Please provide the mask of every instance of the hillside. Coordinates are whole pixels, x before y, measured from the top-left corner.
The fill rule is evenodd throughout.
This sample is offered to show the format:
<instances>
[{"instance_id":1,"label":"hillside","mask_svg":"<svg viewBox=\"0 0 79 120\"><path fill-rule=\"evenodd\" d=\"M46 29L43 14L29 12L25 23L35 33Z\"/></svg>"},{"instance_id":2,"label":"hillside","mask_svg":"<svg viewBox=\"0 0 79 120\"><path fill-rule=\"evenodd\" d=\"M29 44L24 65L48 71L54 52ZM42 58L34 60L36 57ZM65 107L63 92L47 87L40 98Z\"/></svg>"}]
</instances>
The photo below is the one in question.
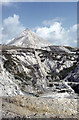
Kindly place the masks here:
<instances>
[{"instance_id":1,"label":"hillside","mask_svg":"<svg viewBox=\"0 0 79 120\"><path fill-rule=\"evenodd\" d=\"M50 45L50 43L37 35L29 29L28 28L22 32L19 36L14 39L13 39L7 44L9 45L13 45L23 47L37 48L39 48L44 47Z\"/></svg>"},{"instance_id":2,"label":"hillside","mask_svg":"<svg viewBox=\"0 0 79 120\"><path fill-rule=\"evenodd\" d=\"M42 95L40 94L51 92L49 91L56 92L66 92L71 91L72 94L73 90L68 84L70 82L75 82L75 84L78 83L78 78L79 72L77 59L78 55L76 53L76 49L71 50L64 47L63 46L64 49L61 48L63 47L54 46L45 47L41 49L25 48L18 47L14 46L9 46L6 45L2 46L2 55L1 68L0 75L1 79L5 79L10 80L7 82L11 81L11 84L16 84L15 87L17 89L16 85L18 85L19 88L17 88L21 90L25 93L28 93ZM3 88L5 94L6 90ZM7 92L8 95L11 95L9 94L11 93ZM4 87L4 85L5 81L3 84L3 86ZM72 78L73 76L73 80ZM16 94L18 94L17 92ZM2 81L3 83L3 80ZM6 84L7 86L7 83ZM12 93L11 94L12 96Z\"/></svg>"},{"instance_id":3,"label":"hillside","mask_svg":"<svg viewBox=\"0 0 79 120\"><path fill-rule=\"evenodd\" d=\"M67 117L65 118L70 117L72 118L77 117L77 112L79 115L79 111L77 111L77 101L79 98L79 49L70 47L68 46L56 46L52 45L43 39L38 36L34 33L28 29L24 30L19 36L6 45L0 45L0 89L0 93L2 101L2 117L6 119L12 117L10 118L14 118L18 117L17 120L22 118L28 118L26 117L35 118L51 118L56 117L54 118L62 117L60 118Z\"/></svg>"}]
</instances>

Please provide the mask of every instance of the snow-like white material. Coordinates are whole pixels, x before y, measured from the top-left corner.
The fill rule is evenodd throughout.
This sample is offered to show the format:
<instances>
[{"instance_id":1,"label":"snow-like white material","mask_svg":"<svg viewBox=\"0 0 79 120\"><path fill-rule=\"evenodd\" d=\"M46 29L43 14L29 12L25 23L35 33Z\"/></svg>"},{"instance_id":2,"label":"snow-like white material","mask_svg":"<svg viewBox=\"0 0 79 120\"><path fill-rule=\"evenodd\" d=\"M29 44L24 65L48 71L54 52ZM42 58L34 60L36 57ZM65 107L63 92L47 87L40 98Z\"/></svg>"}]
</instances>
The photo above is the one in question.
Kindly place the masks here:
<instances>
[{"instance_id":1,"label":"snow-like white material","mask_svg":"<svg viewBox=\"0 0 79 120\"><path fill-rule=\"evenodd\" d=\"M55 98L65 98L70 97L70 94L66 92L64 93L58 93L54 92L56 93L49 92L51 93L47 93L41 96L42 97Z\"/></svg>"},{"instance_id":2,"label":"snow-like white material","mask_svg":"<svg viewBox=\"0 0 79 120\"><path fill-rule=\"evenodd\" d=\"M23 70L27 73L29 73L29 69L27 69L27 66L26 68L23 64L22 66Z\"/></svg>"},{"instance_id":3,"label":"snow-like white material","mask_svg":"<svg viewBox=\"0 0 79 120\"><path fill-rule=\"evenodd\" d=\"M59 55L55 58L60 59L62 57Z\"/></svg>"},{"instance_id":4,"label":"snow-like white material","mask_svg":"<svg viewBox=\"0 0 79 120\"><path fill-rule=\"evenodd\" d=\"M8 72L6 70L3 66L3 62L0 60L1 71L0 72L0 89L1 87L0 92L0 96L10 96L19 95L23 95L23 94L16 83L12 80L14 80L14 77Z\"/></svg>"},{"instance_id":5,"label":"snow-like white material","mask_svg":"<svg viewBox=\"0 0 79 120\"><path fill-rule=\"evenodd\" d=\"M25 57L21 55L22 56L18 55L17 54L17 58L21 61L25 61Z\"/></svg>"},{"instance_id":6,"label":"snow-like white material","mask_svg":"<svg viewBox=\"0 0 79 120\"><path fill-rule=\"evenodd\" d=\"M71 90L74 94L74 90L69 86L67 82L62 82Z\"/></svg>"},{"instance_id":7,"label":"snow-like white material","mask_svg":"<svg viewBox=\"0 0 79 120\"><path fill-rule=\"evenodd\" d=\"M36 57L41 70L45 78L46 78L47 74L47 73L44 68L45 67L42 67L41 61L40 57L39 57L37 52L35 50L35 55Z\"/></svg>"},{"instance_id":8,"label":"snow-like white material","mask_svg":"<svg viewBox=\"0 0 79 120\"><path fill-rule=\"evenodd\" d=\"M65 61L64 64L66 67L67 68L71 67L73 65L73 61Z\"/></svg>"},{"instance_id":9,"label":"snow-like white material","mask_svg":"<svg viewBox=\"0 0 79 120\"><path fill-rule=\"evenodd\" d=\"M72 52L68 49L62 46L59 46L60 49L68 53L70 53Z\"/></svg>"},{"instance_id":10,"label":"snow-like white material","mask_svg":"<svg viewBox=\"0 0 79 120\"><path fill-rule=\"evenodd\" d=\"M52 44L50 44L50 43L42 38L37 36L35 33L28 29L27 29L23 31L19 36L8 43L8 45L12 45L24 47L38 48L44 47Z\"/></svg>"},{"instance_id":11,"label":"snow-like white material","mask_svg":"<svg viewBox=\"0 0 79 120\"><path fill-rule=\"evenodd\" d=\"M68 68L72 66L74 65L72 64L76 61L69 61L71 60L67 61L69 60L65 61L61 67L60 66L59 71L63 70L63 68Z\"/></svg>"},{"instance_id":12,"label":"snow-like white material","mask_svg":"<svg viewBox=\"0 0 79 120\"><path fill-rule=\"evenodd\" d=\"M20 91L22 83L24 84L25 83L25 79L23 82L23 78L19 79L20 76L18 76L15 80L14 76L17 75L18 71L20 73L24 73L26 72L26 76L27 75L32 78L31 79L30 81L26 81L29 85L29 89L28 88L28 84L27 86L26 84L24 89L27 91L31 91L35 92L37 91L31 90L33 89L29 90L30 88L32 84L36 84L41 90L43 88L48 89L46 85L49 85L53 83L50 83L56 79L60 79L59 78L58 76L54 77L51 78L51 74L48 74L52 72L56 72L58 73L65 68L71 67L76 60L76 58L74 54L74 57L75 59L73 59L73 55L71 54L69 54L69 56L62 50L58 47L53 47L55 48L49 47L45 48L45 50L41 49L33 49L29 48L27 49L19 47L13 47L10 49L6 49L6 54L5 56L4 52L3 51L3 56L1 56L0 57L2 57L3 61L0 61L0 87L2 87L3 96L4 95L10 95L8 96L18 95L22 94L21 89ZM10 64L7 65L5 61L7 61L7 59L10 60ZM8 55L10 54L11 59L8 58L10 57L5 58L6 56L7 55ZM46 50L48 49L46 48L52 48L50 49ZM54 51L58 51L56 52L54 54ZM9 74L9 70L11 71ZM23 35L26 34L25 32ZM7 48L9 47L7 46L6 46ZM6 68L6 69L4 68L5 66ZM24 75L24 77L25 77L25 73ZM20 88L18 86L19 84ZM12 65L11 63L12 60ZM4 63L4 67L3 65ZM62 54L63 53L65 54ZM8 68L10 69L7 69ZM68 89L69 91L69 88Z\"/></svg>"},{"instance_id":13,"label":"snow-like white material","mask_svg":"<svg viewBox=\"0 0 79 120\"><path fill-rule=\"evenodd\" d=\"M57 66L57 61L52 60L51 58L51 60L47 59L42 63L42 68L43 66L47 73L48 72L49 73L50 71L51 73L50 68L54 70L55 70Z\"/></svg>"}]
</instances>

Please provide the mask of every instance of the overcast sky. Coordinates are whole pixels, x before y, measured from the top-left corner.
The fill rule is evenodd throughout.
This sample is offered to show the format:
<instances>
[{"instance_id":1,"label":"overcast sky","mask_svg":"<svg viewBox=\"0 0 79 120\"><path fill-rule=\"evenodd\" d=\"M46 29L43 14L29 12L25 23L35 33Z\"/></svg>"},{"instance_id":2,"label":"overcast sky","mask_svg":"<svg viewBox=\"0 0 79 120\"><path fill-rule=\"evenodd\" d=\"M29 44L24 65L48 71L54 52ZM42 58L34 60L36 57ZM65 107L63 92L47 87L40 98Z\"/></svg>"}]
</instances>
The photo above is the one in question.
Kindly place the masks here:
<instances>
[{"instance_id":1,"label":"overcast sky","mask_svg":"<svg viewBox=\"0 0 79 120\"><path fill-rule=\"evenodd\" d=\"M4 3L2 7L2 19L3 25L2 29L3 33L3 43L6 43L13 38L17 37L21 32L27 28L29 28L37 34L45 39L46 39L50 42L55 45L62 45L75 46L73 47L77 46L77 2L10 2L12 3L8 2L10 3Z\"/></svg>"}]
</instances>

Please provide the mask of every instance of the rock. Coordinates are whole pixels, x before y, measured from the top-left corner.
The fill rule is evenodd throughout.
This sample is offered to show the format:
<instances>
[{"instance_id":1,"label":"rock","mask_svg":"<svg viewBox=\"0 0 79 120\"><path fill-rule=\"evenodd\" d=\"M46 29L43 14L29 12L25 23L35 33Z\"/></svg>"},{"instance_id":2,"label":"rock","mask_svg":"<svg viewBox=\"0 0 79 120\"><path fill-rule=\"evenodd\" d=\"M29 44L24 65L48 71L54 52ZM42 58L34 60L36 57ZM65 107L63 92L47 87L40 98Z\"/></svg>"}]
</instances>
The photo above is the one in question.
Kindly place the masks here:
<instances>
[{"instance_id":1,"label":"rock","mask_svg":"<svg viewBox=\"0 0 79 120\"><path fill-rule=\"evenodd\" d=\"M56 117L61 118L59 117L64 118L72 118L77 117L77 100L75 99L66 99L68 98L58 99L39 98L28 96L17 96L13 97L8 97L7 99L5 98L4 97L2 101L4 102L1 104L4 104L2 108L2 112L3 118L14 118L20 116L18 117L23 118L25 115L25 118L28 118L28 116L31 118L46 118L44 117L48 118L53 117L51 118L55 117L54 118Z\"/></svg>"},{"instance_id":2,"label":"rock","mask_svg":"<svg viewBox=\"0 0 79 120\"><path fill-rule=\"evenodd\" d=\"M2 57L3 61L0 61L1 71L0 76L1 80L0 84L2 87L2 88L4 95L17 95L30 93L34 95L38 94L38 92L38 91L42 90L39 93L43 93L48 91L49 92L52 88L52 91L57 91L56 88L53 87L54 85L53 81L54 82L62 81L78 81L78 66L76 67L74 62L71 58L72 58L71 56L73 56L71 50L69 53L69 49L67 52L67 48L65 49L60 48L62 47L52 46L44 47L40 49L26 48L11 46L3 45L2 53L3 53L1 57ZM75 53L74 56L75 62L76 60L77 56ZM71 76L72 74L73 79L74 80L72 80ZM70 56L70 58L69 58L68 56ZM74 69L75 67L75 71ZM43 60L45 61L42 61ZM49 91L48 90L49 88ZM42 94L39 94L40 95Z\"/></svg>"},{"instance_id":3,"label":"rock","mask_svg":"<svg viewBox=\"0 0 79 120\"><path fill-rule=\"evenodd\" d=\"M33 33L29 30L25 30L23 33L16 38L9 43L11 44L5 45L0 45L0 56L0 94L2 98L3 96L2 103L3 101L2 110L3 118L8 118L12 117L18 119L25 117L26 118L40 118L57 117L55 118L62 117L60 118L66 117L66 118L70 117L74 118L77 114L77 108L76 110L78 97L76 93L79 93L79 84L78 86L79 78L79 66L77 50L76 48L60 46L55 46L51 45L35 34ZM23 95L25 96L20 96Z\"/></svg>"},{"instance_id":4,"label":"rock","mask_svg":"<svg viewBox=\"0 0 79 120\"><path fill-rule=\"evenodd\" d=\"M23 47L27 47L25 46L32 48L39 48L51 45L50 43L37 35L29 29L24 30L17 38L16 38L12 40L7 44L9 45L13 45ZM49 49L48 48L48 50L49 50Z\"/></svg>"}]
</instances>

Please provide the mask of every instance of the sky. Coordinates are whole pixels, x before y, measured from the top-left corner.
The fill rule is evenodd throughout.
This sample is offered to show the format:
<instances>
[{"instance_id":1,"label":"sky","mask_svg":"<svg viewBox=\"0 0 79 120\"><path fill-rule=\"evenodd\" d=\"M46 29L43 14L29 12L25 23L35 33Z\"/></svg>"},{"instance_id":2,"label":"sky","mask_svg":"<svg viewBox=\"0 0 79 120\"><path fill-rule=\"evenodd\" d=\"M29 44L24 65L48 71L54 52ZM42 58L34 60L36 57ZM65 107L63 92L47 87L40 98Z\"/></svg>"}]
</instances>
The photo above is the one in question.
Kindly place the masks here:
<instances>
[{"instance_id":1,"label":"sky","mask_svg":"<svg viewBox=\"0 0 79 120\"><path fill-rule=\"evenodd\" d=\"M23 31L27 28L28 28L35 32L37 35L42 37L47 40L51 43L55 45L64 45L76 47L77 45L77 2L10 2L5 4L3 2L2 11L2 27L3 43L7 43L10 40L16 37Z\"/></svg>"}]
</instances>

